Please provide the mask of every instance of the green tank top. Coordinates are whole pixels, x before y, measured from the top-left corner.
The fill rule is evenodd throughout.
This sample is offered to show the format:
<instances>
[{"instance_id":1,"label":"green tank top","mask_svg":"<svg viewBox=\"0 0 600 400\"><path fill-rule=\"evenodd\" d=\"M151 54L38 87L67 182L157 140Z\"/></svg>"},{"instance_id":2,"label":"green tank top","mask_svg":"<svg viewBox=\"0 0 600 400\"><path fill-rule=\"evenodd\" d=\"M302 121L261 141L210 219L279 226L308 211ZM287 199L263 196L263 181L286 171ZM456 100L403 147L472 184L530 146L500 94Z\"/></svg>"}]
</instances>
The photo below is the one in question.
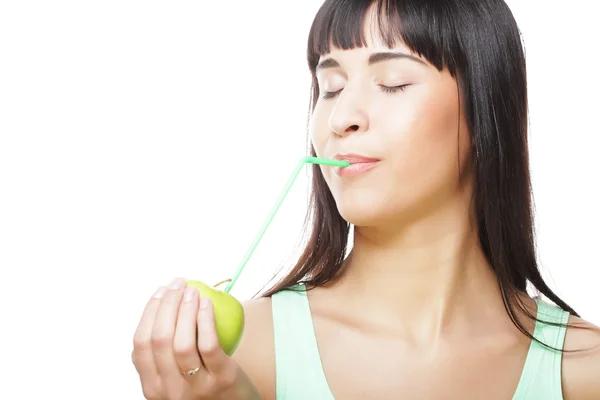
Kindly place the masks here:
<instances>
[{"instance_id":1,"label":"green tank top","mask_svg":"<svg viewBox=\"0 0 600 400\"><path fill-rule=\"evenodd\" d=\"M283 290L272 295L272 310L273 314L276 370L276 400L335 400L324 374L313 326L309 303L303 285L299 285L293 290ZM512 400L562 400L561 367L561 352L549 349L532 340L517 389ZM534 337L557 349L562 349L566 328L542 323L538 321L535 326ZM540 300L536 300L538 307L538 319L566 324L569 317L568 312Z\"/></svg>"}]
</instances>

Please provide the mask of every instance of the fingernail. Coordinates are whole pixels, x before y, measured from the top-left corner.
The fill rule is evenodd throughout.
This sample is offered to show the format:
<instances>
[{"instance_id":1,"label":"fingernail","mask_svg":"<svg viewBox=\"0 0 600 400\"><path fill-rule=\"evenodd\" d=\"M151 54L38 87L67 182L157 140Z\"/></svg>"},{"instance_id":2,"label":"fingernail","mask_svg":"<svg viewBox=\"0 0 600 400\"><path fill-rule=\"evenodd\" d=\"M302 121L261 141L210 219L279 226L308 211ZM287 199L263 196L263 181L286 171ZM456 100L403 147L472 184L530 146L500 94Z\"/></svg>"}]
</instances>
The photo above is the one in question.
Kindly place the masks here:
<instances>
[{"instance_id":1,"label":"fingernail","mask_svg":"<svg viewBox=\"0 0 600 400\"><path fill-rule=\"evenodd\" d=\"M200 308L208 308L211 303L210 299L206 297L202 297L200 300Z\"/></svg>"},{"instance_id":2,"label":"fingernail","mask_svg":"<svg viewBox=\"0 0 600 400\"><path fill-rule=\"evenodd\" d=\"M159 287L153 296L153 298L161 298L164 294L166 290L166 288L162 286L160 287Z\"/></svg>"},{"instance_id":3,"label":"fingernail","mask_svg":"<svg viewBox=\"0 0 600 400\"><path fill-rule=\"evenodd\" d=\"M192 301L195 297L198 292L197 289L196 289L192 287L189 287L185 289L184 294L184 301Z\"/></svg>"},{"instance_id":4,"label":"fingernail","mask_svg":"<svg viewBox=\"0 0 600 400\"><path fill-rule=\"evenodd\" d=\"M172 289L176 290L185 287L185 282L184 280L180 278L175 278L177 279L173 280L169 286L170 289Z\"/></svg>"}]
</instances>

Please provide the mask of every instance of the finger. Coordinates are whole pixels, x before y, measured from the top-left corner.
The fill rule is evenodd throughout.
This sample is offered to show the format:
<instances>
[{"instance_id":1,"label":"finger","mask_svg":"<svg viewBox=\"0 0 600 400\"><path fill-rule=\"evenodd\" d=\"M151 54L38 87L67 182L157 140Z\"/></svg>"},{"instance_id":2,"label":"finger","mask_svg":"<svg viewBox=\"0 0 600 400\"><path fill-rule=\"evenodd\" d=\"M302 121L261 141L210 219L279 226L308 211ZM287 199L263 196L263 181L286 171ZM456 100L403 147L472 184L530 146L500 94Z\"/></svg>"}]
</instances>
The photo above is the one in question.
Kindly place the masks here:
<instances>
[{"instance_id":1,"label":"finger","mask_svg":"<svg viewBox=\"0 0 600 400\"><path fill-rule=\"evenodd\" d=\"M158 308L155 323L153 327L151 340L152 342L153 355L157 370L168 391L169 387L176 386L180 384L182 377L179 367L176 362L173 347L174 337L179 307L185 283L182 279L176 279L170 286L168 291L164 295Z\"/></svg>"},{"instance_id":2,"label":"finger","mask_svg":"<svg viewBox=\"0 0 600 400\"><path fill-rule=\"evenodd\" d=\"M153 356L151 338L152 331L154 324L157 311L162 297L166 291L166 287L160 287L146 305L139 323L134 335L134 349L132 357L133 362L140 377L143 382L155 382L158 377L158 372L155 365Z\"/></svg>"},{"instance_id":3,"label":"finger","mask_svg":"<svg viewBox=\"0 0 600 400\"><path fill-rule=\"evenodd\" d=\"M197 336L197 322L196 318L198 311L199 301L197 288L189 287L184 290L183 300L179 308L179 314L177 320L174 343L174 350L176 361L179 367L179 370L183 372L200 368L199 373L206 372L203 367L198 351L196 338Z\"/></svg>"},{"instance_id":4,"label":"finger","mask_svg":"<svg viewBox=\"0 0 600 400\"><path fill-rule=\"evenodd\" d=\"M205 296L200 299L200 305L198 315L198 347L203 363L210 374L218 374L224 370L229 361L228 357L221 347L218 338L215 325L214 311L211 300Z\"/></svg>"}]
</instances>

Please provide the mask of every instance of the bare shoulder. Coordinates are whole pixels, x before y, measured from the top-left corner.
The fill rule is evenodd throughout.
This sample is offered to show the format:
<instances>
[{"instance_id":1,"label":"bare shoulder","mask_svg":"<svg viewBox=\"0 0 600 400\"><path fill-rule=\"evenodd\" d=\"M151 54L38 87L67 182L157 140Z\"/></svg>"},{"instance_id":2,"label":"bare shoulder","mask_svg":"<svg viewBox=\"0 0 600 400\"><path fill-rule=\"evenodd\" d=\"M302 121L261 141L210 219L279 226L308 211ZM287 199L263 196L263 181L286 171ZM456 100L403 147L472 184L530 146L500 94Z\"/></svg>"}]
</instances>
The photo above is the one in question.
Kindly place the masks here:
<instances>
[{"instance_id":1,"label":"bare shoulder","mask_svg":"<svg viewBox=\"0 0 600 400\"><path fill-rule=\"evenodd\" d=\"M569 321L569 326L566 334L564 348L566 351L563 355L563 393L565 400L575 400L600 399L600 328L587 321L574 316L570 316Z\"/></svg>"},{"instance_id":2,"label":"bare shoulder","mask_svg":"<svg viewBox=\"0 0 600 400\"><path fill-rule=\"evenodd\" d=\"M265 400L275 399L275 356L273 326L271 306L271 297L264 297L243 302L245 317L245 325L243 335L239 345L232 357L242 368L262 393Z\"/></svg>"}]
</instances>

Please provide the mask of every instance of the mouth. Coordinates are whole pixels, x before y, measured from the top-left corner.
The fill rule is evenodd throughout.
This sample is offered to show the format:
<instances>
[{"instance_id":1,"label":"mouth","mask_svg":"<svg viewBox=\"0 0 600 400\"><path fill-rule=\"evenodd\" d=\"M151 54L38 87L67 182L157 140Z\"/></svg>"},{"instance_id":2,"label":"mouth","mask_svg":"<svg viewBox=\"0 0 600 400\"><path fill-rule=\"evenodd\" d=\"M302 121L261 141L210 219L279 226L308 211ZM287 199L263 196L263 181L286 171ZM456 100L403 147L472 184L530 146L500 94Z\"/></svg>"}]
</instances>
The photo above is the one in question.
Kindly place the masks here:
<instances>
[{"instance_id":1,"label":"mouth","mask_svg":"<svg viewBox=\"0 0 600 400\"><path fill-rule=\"evenodd\" d=\"M381 160L380 159L368 157L366 156L355 154L348 154L336 153L332 158L337 160L350 162L350 164L367 163L377 162Z\"/></svg>"},{"instance_id":2,"label":"mouth","mask_svg":"<svg viewBox=\"0 0 600 400\"><path fill-rule=\"evenodd\" d=\"M337 160L346 161L350 163L350 165L346 167L333 167L336 174L342 177L347 177L356 176L364 173L374 168L381 160L379 159L356 154L344 154L336 153L332 158Z\"/></svg>"}]
</instances>

